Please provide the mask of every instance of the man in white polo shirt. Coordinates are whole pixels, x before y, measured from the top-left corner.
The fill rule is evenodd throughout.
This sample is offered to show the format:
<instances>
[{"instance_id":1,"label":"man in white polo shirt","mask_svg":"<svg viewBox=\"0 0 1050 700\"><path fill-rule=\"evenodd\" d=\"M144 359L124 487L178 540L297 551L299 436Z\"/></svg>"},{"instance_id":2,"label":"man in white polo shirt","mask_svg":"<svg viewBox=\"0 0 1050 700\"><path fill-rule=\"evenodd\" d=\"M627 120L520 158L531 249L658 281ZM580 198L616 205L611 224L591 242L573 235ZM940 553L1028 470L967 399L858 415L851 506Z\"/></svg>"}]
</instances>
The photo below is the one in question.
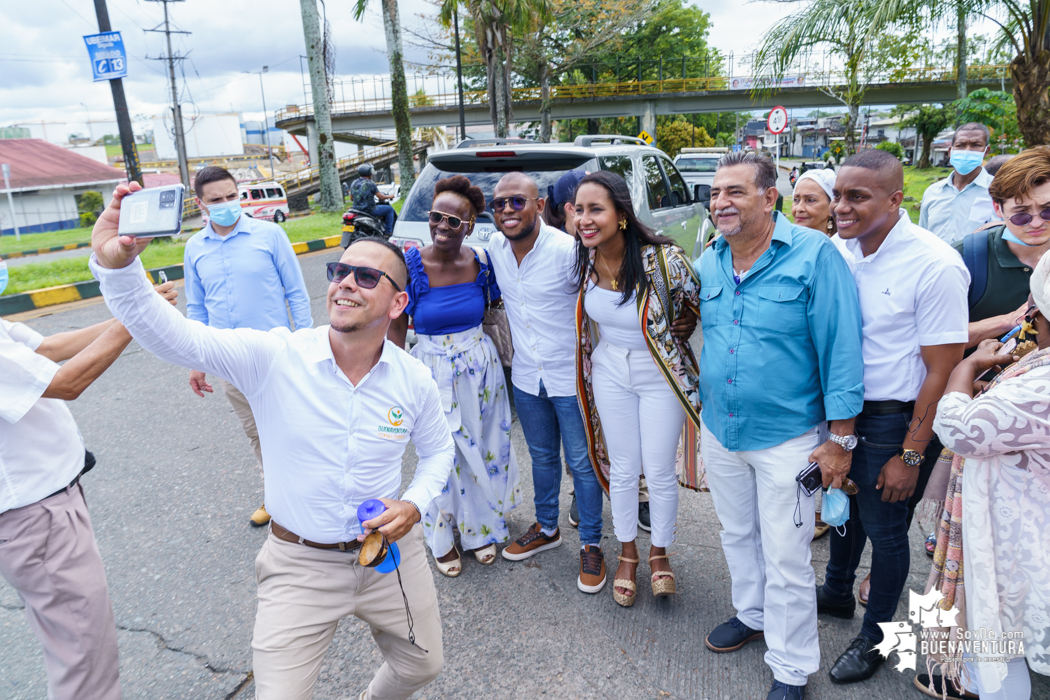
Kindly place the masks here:
<instances>
[{"instance_id":1,"label":"man in white polo shirt","mask_svg":"<svg viewBox=\"0 0 1050 700\"><path fill-rule=\"evenodd\" d=\"M982 124L972 122L961 125L954 133L950 159L953 170L948 177L932 184L924 192L920 209L919 225L951 245L996 218L988 188L994 178L981 167L989 148L989 129Z\"/></svg>"},{"instance_id":2,"label":"man in white polo shirt","mask_svg":"<svg viewBox=\"0 0 1050 700\"><path fill-rule=\"evenodd\" d=\"M399 317L407 304L407 270L401 250L383 239L362 239L347 248L340 261L328 264L328 326L299 330L214 329L189 320L151 298L144 284L138 255L148 242L117 236L120 201L129 190L121 185L94 228L92 267L108 305L145 349L170 362L214 374L238 387L247 398L259 429L271 532L257 558L258 608L252 644L257 699L310 698L326 652L341 619L351 614L369 625L385 661L360 698L367 700L404 700L437 677L443 664L441 625L433 580L424 550L420 515L443 488L453 464L454 446L436 385L427 367L385 339L391 320ZM400 575L391 577L358 564L359 540L375 529L400 546ZM402 459L409 441L414 443L419 460L413 480L399 501ZM381 499L387 511L360 524L357 508L369 499Z\"/></svg>"},{"instance_id":3,"label":"man in white polo shirt","mask_svg":"<svg viewBox=\"0 0 1050 700\"><path fill-rule=\"evenodd\" d=\"M872 543L871 586L861 630L829 671L835 683L852 683L870 678L884 659L874 647L884 638L879 624L893 620L910 569L909 502L916 491L920 494L941 449L932 432L936 406L968 340L968 273L960 257L947 243L912 223L900 207L903 197L903 170L898 159L886 152L870 148L846 160L838 172L832 205L839 232L833 240L852 270L857 285L863 322L864 404L854 428L859 440L853 451L850 476L860 491L850 498L850 512L843 536L833 531L824 584L817 586L817 612L852 619L856 604L852 589L866 538Z\"/></svg>"},{"instance_id":4,"label":"man in white polo shirt","mask_svg":"<svg viewBox=\"0 0 1050 700\"><path fill-rule=\"evenodd\" d=\"M0 574L12 585L23 602L30 627L43 646L49 698L56 700L116 700L120 698L117 635L106 579L79 477L94 466L65 400L74 400L110 366L133 339L125 328L113 320L75 331L58 333L46 338L22 324L0 320ZM177 294L171 282L157 289L174 305ZM5 276L0 277L0 293L6 285ZM144 275L140 280L151 295Z\"/></svg>"}]
</instances>

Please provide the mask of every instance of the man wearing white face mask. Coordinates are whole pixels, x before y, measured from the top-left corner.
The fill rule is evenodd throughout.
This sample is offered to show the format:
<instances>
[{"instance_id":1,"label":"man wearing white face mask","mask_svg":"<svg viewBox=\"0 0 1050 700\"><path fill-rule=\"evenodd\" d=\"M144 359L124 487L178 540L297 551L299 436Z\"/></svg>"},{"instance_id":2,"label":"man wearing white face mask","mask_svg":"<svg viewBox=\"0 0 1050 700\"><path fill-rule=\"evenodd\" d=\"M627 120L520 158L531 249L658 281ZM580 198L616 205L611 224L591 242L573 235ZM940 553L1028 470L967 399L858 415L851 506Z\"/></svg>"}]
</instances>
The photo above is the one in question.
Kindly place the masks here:
<instances>
[{"instance_id":1,"label":"man wearing white face mask","mask_svg":"<svg viewBox=\"0 0 1050 700\"><path fill-rule=\"evenodd\" d=\"M949 244L956 242L986 223L996 218L988 190L993 178L983 169L982 163L989 149L989 129L982 124L972 122L961 125L954 134L950 159L953 171L948 177L929 186L923 196L920 212L919 226L930 231Z\"/></svg>"},{"instance_id":2,"label":"man wearing white face mask","mask_svg":"<svg viewBox=\"0 0 1050 700\"><path fill-rule=\"evenodd\" d=\"M266 331L281 327L297 330L313 327L309 297L297 258L284 230L276 224L242 216L237 182L228 171L218 166L208 166L195 173L194 188L198 205L208 217L208 225L187 241L184 254L187 307L187 317L211 327L224 329L249 328ZM236 387L220 378L220 383L250 442L262 475L262 454L256 423L247 399ZM190 372L189 386L200 397L213 391L203 372L194 370ZM249 519L254 526L265 526L270 519L263 504Z\"/></svg>"}]
</instances>

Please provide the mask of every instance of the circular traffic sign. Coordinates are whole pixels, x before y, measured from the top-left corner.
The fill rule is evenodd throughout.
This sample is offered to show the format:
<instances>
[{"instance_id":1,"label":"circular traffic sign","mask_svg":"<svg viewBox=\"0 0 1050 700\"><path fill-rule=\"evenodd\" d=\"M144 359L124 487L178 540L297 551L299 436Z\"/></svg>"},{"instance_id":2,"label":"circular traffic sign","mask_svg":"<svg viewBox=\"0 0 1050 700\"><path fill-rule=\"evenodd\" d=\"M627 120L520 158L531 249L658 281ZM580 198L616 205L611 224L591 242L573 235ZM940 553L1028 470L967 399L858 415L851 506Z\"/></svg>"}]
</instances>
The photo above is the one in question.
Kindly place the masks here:
<instances>
[{"instance_id":1,"label":"circular traffic sign","mask_svg":"<svg viewBox=\"0 0 1050 700\"><path fill-rule=\"evenodd\" d=\"M770 111L767 122L767 126L770 133L775 134L781 133L786 129L788 121L788 115L786 109L782 106L776 106Z\"/></svg>"}]
</instances>

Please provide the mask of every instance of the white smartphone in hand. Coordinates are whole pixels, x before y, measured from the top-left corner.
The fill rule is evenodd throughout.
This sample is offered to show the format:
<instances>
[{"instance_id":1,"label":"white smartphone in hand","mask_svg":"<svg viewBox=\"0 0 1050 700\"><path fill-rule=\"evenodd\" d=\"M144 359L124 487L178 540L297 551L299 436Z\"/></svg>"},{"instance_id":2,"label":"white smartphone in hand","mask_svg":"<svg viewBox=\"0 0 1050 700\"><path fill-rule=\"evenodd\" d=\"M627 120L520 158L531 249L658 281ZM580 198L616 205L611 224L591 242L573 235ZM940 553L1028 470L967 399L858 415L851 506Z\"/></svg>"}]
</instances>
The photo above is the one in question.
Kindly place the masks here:
<instances>
[{"instance_id":1,"label":"white smartphone in hand","mask_svg":"<svg viewBox=\"0 0 1050 700\"><path fill-rule=\"evenodd\" d=\"M181 230L183 203L185 189L182 184L139 190L124 197L121 203L119 215L118 234L122 236L147 237L161 237L177 235Z\"/></svg>"}]
</instances>

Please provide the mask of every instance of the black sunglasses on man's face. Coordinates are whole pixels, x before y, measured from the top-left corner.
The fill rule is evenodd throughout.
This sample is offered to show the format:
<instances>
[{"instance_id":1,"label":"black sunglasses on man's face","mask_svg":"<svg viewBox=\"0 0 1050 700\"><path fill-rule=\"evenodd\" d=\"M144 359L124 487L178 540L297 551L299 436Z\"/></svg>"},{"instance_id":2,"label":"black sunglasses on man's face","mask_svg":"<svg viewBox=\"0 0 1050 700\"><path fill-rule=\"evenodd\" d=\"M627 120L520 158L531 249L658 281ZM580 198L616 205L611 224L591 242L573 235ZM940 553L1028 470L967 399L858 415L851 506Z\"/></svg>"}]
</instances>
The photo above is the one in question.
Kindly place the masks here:
<instances>
[{"instance_id":1,"label":"black sunglasses on man's face","mask_svg":"<svg viewBox=\"0 0 1050 700\"><path fill-rule=\"evenodd\" d=\"M378 285L382 277L386 277L399 293L403 289L385 272L374 268L361 266L354 266L339 262L332 262L327 265L327 277L330 282L340 284L350 273L354 274L356 284L360 287L366 289L373 289Z\"/></svg>"}]
</instances>

